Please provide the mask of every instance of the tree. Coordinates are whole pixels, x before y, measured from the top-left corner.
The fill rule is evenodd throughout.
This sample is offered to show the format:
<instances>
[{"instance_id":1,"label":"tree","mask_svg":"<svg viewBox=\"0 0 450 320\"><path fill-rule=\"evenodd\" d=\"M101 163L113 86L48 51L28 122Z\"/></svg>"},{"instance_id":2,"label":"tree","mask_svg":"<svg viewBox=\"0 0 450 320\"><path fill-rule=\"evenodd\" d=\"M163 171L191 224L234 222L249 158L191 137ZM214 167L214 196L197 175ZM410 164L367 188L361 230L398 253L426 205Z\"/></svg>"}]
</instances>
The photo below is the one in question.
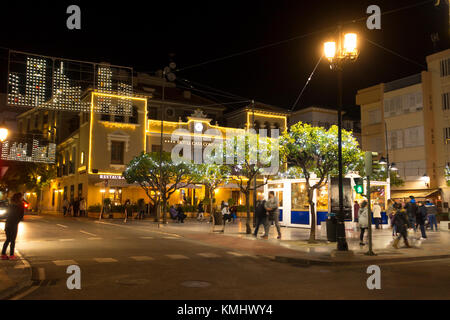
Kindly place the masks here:
<instances>
[{"instance_id":1,"label":"tree","mask_svg":"<svg viewBox=\"0 0 450 320\"><path fill-rule=\"evenodd\" d=\"M284 132L280 140L280 151L282 159L287 162L288 166L292 166L296 168L289 171L297 177L306 179L306 191L311 213L311 228L309 240L310 243L315 242L316 220L316 212L313 197L315 190L327 185L329 177L338 175L338 126L333 126L328 130L321 127L315 127L300 122L291 126L289 132ZM357 142L350 132L342 129L342 155L344 174L349 171L353 171L360 165L363 154L359 147Z\"/></svg>"},{"instance_id":2,"label":"tree","mask_svg":"<svg viewBox=\"0 0 450 320\"><path fill-rule=\"evenodd\" d=\"M1 189L11 191L23 192L28 191L32 191L36 192L37 196L36 210L39 210L42 191L44 187L48 186L56 176L56 169L54 165L42 163L18 163L9 167L5 174L1 180Z\"/></svg>"},{"instance_id":3,"label":"tree","mask_svg":"<svg viewBox=\"0 0 450 320\"><path fill-rule=\"evenodd\" d=\"M214 223L214 212L213 207L214 197L215 191L219 185L223 184L228 182L231 171L230 167L226 165L222 165L214 163L204 163L196 165L194 163L191 167L191 176L194 183L203 184L209 195L209 204L210 214L213 218L213 225Z\"/></svg>"},{"instance_id":4,"label":"tree","mask_svg":"<svg viewBox=\"0 0 450 320\"><path fill-rule=\"evenodd\" d=\"M143 153L131 160L122 174L128 183L138 183L145 192L147 196L154 204L158 203L161 209L157 214L156 221L159 222L161 211L163 216L163 222L166 222L167 202L171 195L179 188L181 183L190 184L192 179L189 174L190 168L188 164L182 162L178 163L174 163L171 158L171 154L166 152L161 153L161 162L159 152Z\"/></svg>"},{"instance_id":5,"label":"tree","mask_svg":"<svg viewBox=\"0 0 450 320\"><path fill-rule=\"evenodd\" d=\"M251 221L250 210L250 191L256 192L257 189L265 185L268 181L267 176L272 175L277 173L279 168L278 138L270 138L255 133L251 130L238 137L234 137L231 141L226 142L232 144L233 155L236 164L232 168L232 172L236 177L235 179L241 192L245 197L245 202L247 214L246 217L246 233L251 235L252 231L250 221ZM255 181L259 175L265 176L262 183L257 184L255 189ZM253 205L255 210L256 204Z\"/></svg>"}]
</instances>

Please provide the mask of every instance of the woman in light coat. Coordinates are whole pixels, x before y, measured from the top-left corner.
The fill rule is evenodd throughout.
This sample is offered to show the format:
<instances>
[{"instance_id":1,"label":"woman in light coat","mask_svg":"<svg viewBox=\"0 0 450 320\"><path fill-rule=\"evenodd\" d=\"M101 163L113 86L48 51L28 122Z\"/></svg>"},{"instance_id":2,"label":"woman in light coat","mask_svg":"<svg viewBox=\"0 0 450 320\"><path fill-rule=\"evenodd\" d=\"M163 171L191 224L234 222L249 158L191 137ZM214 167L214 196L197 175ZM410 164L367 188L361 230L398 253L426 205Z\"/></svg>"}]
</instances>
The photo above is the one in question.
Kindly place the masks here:
<instances>
[{"instance_id":1,"label":"woman in light coat","mask_svg":"<svg viewBox=\"0 0 450 320\"><path fill-rule=\"evenodd\" d=\"M363 246L365 245L363 239L364 241L364 235L365 231L368 227L368 205L367 201L364 200L361 205L361 207L359 211L358 221L360 228L360 245Z\"/></svg>"}]
</instances>

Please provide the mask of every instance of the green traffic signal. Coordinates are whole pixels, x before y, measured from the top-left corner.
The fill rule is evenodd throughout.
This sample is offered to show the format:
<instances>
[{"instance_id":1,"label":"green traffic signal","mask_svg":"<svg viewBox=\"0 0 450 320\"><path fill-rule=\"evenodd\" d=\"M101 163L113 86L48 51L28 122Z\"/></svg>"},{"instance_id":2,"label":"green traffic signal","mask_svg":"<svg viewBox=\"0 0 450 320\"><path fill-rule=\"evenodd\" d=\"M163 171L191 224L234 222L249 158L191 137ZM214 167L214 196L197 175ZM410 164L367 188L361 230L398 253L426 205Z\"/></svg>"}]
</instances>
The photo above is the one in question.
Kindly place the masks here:
<instances>
[{"instance_id":1,"label":"green traffic signal","mask_svg":"<svg viewBox=\"0 0 450 320\"><path fill-rule=\"evenodd\" d=\"M363 186L361 185L356 185L354 188L357 194L363 194Z\"/></svg>"}]
</instances>

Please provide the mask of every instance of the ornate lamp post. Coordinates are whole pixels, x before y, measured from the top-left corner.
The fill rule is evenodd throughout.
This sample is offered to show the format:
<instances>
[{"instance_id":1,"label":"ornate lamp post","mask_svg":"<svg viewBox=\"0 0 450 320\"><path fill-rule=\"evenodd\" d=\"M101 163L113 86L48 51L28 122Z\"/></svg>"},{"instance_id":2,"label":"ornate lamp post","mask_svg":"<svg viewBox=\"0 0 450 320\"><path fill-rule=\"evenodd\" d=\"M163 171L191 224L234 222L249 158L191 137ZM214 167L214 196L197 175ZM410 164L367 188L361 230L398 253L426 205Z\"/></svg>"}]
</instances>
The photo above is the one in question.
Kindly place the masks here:
<instances>
[{"instance_id":1,"label":"ornate lamp post","mask_svg":"<svg viewBox=\"0 0 450 320\"><path fill-rule=\"evenodd\" d=\"M343 199L343 185L342 150L342 119L343 91L342 78L343 68L345 64L356 60L359 54L357 47L357 35L353 33L342 34L340 25L338 31L338 41L329 41L324 43L324 55L328 60L330 64L330 69L337 71L338 81L338 155L339 177L339 211L337 215L338 224L337 225L337 251L348 251L348 246L345 235L345 226L344 222L345 218Z\"/></svg>"}]
</instances>

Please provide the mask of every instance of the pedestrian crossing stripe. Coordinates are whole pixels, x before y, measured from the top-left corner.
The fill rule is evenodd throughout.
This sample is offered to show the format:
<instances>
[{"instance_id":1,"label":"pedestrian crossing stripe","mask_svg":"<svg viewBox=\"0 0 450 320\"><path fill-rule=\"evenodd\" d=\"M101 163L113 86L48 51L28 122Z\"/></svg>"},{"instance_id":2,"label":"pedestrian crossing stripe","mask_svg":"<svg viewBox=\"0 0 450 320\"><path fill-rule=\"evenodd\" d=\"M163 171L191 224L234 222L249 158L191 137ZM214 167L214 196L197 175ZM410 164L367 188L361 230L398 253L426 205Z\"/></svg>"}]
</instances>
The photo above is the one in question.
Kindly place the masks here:
<instances>
[{"instance_id":1,"label":"pedestrian crossing stripe","mask_svg":"<svg viewBox=\"0 0 450 320\"><path fill-rule=\"evenodd\" d=\"M140 239L153 239L153 237L143 236L145 237L140 237Z\"/></svg>"},{"instance_id":2,"label":"pedestrian crossing stripe","mask_svg":"<svg viewBox=\"0 0 450 320\"><path fill-rule=\"evenodd\" d=\"M189 258L183 255L176 254L173 254L169 255L165 255L171 259L177 260L184 259L189 259Z\"/></svg>"},{"instance_id":3,"label":"pedestrian crossing stripe","mask_svg":"<svg viewBox=\"0 0 450 320\"><path fill-rule=\"evenodd\" d=\"M104 238L98 237L92 237L88 238L88 240L101 240Z\"/></svg>"},{"instance_id":4,"label":"pedestrian crossing stripe","mask_svg":"<svg viewBox=\"0 0 450 320\"><path fill-rule=\"evenodd\" d=\"M212 253L198 253L197 255L207 258L219 258L220 256L216 254Z\"/></svg>"},{"instance_id":5,"label":"pedestrian crossing stripe","mask_svg":"<svg viewBox=\"0 0 450 320\"><path fill-rule=\"evenodd\" d=\"M151 257L147 256L134 256L130 257L130 258L136 261L146 261L155 260Z\"/></svg>"},{"instance_id":6,"label":"pedestrian crossing stripe","mask_svg":"<svg viewBox=\"0 0 450 320\"><path fill-rule=\"evenodd\" d=\"M95 261L101 263L109 263L118 262L118 260L111 258L94 258Z\"/></svg>"},{"instance_id":7,"label":"pedestrian crossing stripe","mask_svg":"<svg viewBox=\"0 0 450 320\"><path fill-rule=\"evenodd\" d=\"M59 241L64 242L74 241L76 239L59 239Z\"/></svg>"},{"instance_id":8,"label":"pedestrian crossing stripe","mask_svg":"<svg viewBox=\"0 0 450 320\"><path fill-rule=\"evenodd\" d=\"M54 263L54 264L58 266L64 266L73 265L77 265L77 262L73 260L56 260L52 262Z\"/></svg>"}]
</instances>

